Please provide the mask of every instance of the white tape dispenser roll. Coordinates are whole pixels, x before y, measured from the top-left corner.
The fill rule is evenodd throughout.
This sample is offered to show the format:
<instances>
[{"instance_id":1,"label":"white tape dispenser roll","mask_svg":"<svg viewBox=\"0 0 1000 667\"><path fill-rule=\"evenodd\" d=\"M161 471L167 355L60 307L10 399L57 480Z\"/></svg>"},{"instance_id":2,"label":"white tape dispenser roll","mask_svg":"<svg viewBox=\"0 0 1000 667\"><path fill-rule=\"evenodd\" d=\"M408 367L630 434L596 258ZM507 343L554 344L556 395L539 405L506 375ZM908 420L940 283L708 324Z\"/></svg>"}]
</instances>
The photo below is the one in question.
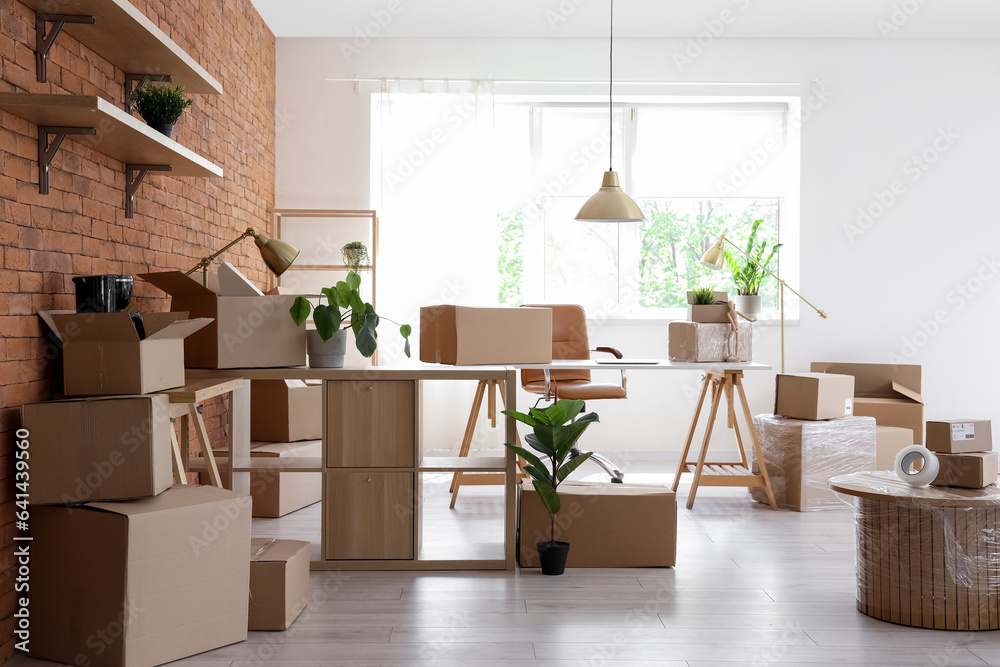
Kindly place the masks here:
<instances>
[{"instance_id":1,"label":"white tape dispenser roll","mask_svg":"<svg viewBox=\"0 0 1000 667\"><path fill-rule=\"evenodd\" d=\"M933 452L921 445L910 445L899 452L896 457L894 467L896 475L904 482L916 487L929 485L937 476L940 468L939 460ZM924 461L922 467L917 471L913 473L913 466L920 460Z\"/></svg>"}]
</instances>

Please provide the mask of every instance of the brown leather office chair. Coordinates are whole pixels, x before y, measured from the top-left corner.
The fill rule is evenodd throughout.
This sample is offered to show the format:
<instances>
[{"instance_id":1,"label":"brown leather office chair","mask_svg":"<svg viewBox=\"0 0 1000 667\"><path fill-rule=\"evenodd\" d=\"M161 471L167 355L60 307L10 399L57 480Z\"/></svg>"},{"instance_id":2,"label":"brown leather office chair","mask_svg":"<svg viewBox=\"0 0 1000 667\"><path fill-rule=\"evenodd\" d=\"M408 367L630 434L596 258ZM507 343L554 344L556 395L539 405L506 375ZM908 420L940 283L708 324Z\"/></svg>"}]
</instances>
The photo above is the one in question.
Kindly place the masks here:
<instances>
[{"instance_id":1,"label":"brown leather office chair","mask_svg":"<svg viewBox=\"0 0 1000 667\"><path fill-rule=\"evenodd\" d=\"M543 395L540 400L556 400L560 398L578 400L627 399L627 383L625 371L621 371L621 384L592 382L591 370L546 370L523 369L521 373L521 386L526 392ZM524 304L524 307L550 308L552 312L552 360L590 360L592 352L610 353L619 360L623 354L615 348L607 347L590 348L584 309L580 305L562 304ZM611 482L622 483L624 475L607 458L594 454L590 458L611 476ZM571 456L580 455L575 446Z\"/></svg>"}]
</instances>

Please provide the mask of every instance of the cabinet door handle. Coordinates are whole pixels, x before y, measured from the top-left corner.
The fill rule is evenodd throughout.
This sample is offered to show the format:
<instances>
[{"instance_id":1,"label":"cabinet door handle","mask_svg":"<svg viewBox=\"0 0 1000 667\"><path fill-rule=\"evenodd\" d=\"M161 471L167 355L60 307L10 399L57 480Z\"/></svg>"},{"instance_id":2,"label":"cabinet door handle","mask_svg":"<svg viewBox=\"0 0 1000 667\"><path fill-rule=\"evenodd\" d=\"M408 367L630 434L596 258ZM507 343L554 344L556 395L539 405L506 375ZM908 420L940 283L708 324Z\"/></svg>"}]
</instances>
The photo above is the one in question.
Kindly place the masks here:
<instances>
[{"instance_id":1,"label":"cabinet door handle","mask_svg":"<svg viewBox=\"0 0 1000 667\"><path fill-rule=\"evenodd\" d=\"M373 386L370 385L368 388L369 391L373 391Z\"/></svg>"},{"instance_id":2,"label":"cabinet door handle","mask_svg":"<svg viewBox=\"0 0 1000 667\"><path fill-rule=\"evenodd\" d=\"M368 478L367 481L369 483L371 483L373 481L372 478Z\"/></svg>"}]
</instances>

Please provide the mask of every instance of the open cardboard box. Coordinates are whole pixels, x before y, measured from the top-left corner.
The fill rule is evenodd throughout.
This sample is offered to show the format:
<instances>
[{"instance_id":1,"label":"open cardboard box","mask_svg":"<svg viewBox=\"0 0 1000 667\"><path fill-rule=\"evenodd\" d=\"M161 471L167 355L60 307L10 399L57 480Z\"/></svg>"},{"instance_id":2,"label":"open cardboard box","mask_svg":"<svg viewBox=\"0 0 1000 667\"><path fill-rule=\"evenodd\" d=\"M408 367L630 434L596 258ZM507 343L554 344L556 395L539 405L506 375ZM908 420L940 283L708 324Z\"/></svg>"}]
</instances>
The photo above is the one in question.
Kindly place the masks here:
<instances>
[{"instance_id":1,"label":"open cardboard box","mask_svg":"<svg viewBox=\"0 0 1000 667\"><path fill-rule=\"evenodd\" d=\"M853 375L855 380L854 416L873 416L879 425L912 429L915 444L924 444L924 407L921 393L921 369L920 365L813 362L810 370L814 372Z\"/></svg>"},{"instance_id":2,"label":"open cardboard box","mask_svg":"<svg viewBox=\"0 0 1000 667\"><path fill-rule=\"evenodd\" d=\"M687 291L687 316L688 321L696 323L729 323L729 310L728 303L730 299L727 292L713 292L713 304L694 304L694 291Z\"/></svg>"},{"instance_id":3,"label":"open cardboard box","mask_svg":"<svg viewBox=\"0 0 1000 667\"><path fill-rule=\"evenodd\" d=\"M189 311L193 316L214 318L213 323L187 339L184 349L184 363L189 368L246 368L303 366L306 362L306 329L295 324L289 313L295 295L229 296L213 291L211 280L208 286L203 285L200 273L196 278L179 271L159 273L143 274L139 277L171 295L171 311Z\"/></svg>"},{"instance_id":4,"label":"open cardboard box","mask_svg":"<svg viewBox=\"0 0 1000 667\"><path fill-rule=\"evenodd\" d=\"M64 393L68 396L146 394L185 385L184 340L212 323L209 318L187 319L188 312L179 310L171 313L142 313L146 338L141 340L129 313L76 313L72 311L43 311L38 313L63 344Z\"/></svg>"}]
</instances>

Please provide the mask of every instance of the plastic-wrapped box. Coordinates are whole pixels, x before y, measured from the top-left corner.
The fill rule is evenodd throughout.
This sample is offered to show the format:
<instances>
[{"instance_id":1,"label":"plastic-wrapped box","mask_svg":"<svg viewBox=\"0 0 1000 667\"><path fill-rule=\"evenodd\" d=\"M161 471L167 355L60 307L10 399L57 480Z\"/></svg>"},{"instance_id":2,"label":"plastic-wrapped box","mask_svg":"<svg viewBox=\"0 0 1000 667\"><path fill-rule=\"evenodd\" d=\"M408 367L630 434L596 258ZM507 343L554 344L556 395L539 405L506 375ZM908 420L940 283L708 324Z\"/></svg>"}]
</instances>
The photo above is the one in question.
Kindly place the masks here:
<instances>
[{"instance_id":1,"label":"plastic-wrapped box","mask_svg":"<svg viewBox=\"0 0 1000 667\"><path fill-rule=\"evenodd\" d=\"M830 486L854 504L857 536L857 607L861 612L878 619L915 627L957 630L1000 630L1000 490L995 486L978 489L934 487L913 487L903 482L892 472L879 471L852 474L833 478Z\"/></svg>"},{"instance_id":2,"label":"plastic-wrapped box","mask_svg":"<svg viewBox=\"0 0 1000 667\"><path fill-rule=\"evenodd\" d=\"M754 418L754 424L776 502L781 507L798 511L830 509L843 509L843 504L829 488L830 477L858 471L874 470L876 462L876 420L870 417L847 417L822 421L790 419L763 413ZM759 502L767 502L766 491L759 486L751 489L752 498ZM752 461L752 473L760 474L755 454Z\"/></svg>"},{"instance_id":3,"label":"plastic-wrapped box","mask_svg":"<svg viewBox=\"0 0 1000 667\"><path fill-rule=\"evenodd\" d=\"M729 336L732 330L732 324L675 321L669 323L668 329L669 343L669 360L681 362L725 362L729 355ZM742 362L752 361L752 326L750 322L740 321L739 326L739 342L737 355Z\"/></svg>"}]
</instances>

